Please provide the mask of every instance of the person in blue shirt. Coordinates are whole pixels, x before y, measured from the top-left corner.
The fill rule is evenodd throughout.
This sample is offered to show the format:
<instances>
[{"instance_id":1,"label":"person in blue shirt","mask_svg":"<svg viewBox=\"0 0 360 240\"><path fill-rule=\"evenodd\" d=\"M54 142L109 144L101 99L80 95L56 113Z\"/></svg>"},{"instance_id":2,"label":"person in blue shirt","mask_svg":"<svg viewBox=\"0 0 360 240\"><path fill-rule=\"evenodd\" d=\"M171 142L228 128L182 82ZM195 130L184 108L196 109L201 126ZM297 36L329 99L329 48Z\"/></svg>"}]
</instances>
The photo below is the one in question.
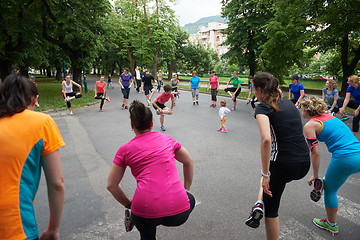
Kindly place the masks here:
<instances>
[{"instance_id":1,"label":"person in blue shirt","mask_svg":"<svg viewBox=\"0 0 360 240\"><path fill-rule=\"evenodd\" d=\"M339 189L345 182L350 175L360 172L360 142L351 132L349 128L340 119L325 113L326 105L320 98L314 97L307 97L300 103L302 111L302 116L308 120L304 127L304 131L310 149L313 174L308 181L310 187L314 182L314 190L312 190L310 196L313 201L317 202L321 197L322 190L324 190L325 205L327 218L323 219L314 218L313 223L320 228L337 235L339 231L339 227L336 223L336 219L339 205L338 207L337 193ZM320 166L320 153L318 145L318 141L325 142L329 152L333 155L327 169L324 179L320 179L318 174Z\"/></svg>"},{"instance_id":2,"label":"person in blue shirt","mask_svg":"<svg viewBox=\"0 0 360 240\"><path fill-rule=\"evenodd\" d=\"M130 73L129 75L129 70L128 68L124 68L123 73L120 75L119 80L119 85L121 86L121 90L123 94L123 100L122 109L128 109L128 101L130 93L131 86L132 86L134 82L134 78Z\"/></svg>"},{"instance_id":3,"label":"person in blue shirt","mask_svg":"<svg viewBox=\"0 0 360 240\"><path fill-rule=\"evenodd\" d=\"M339 99L339 92L337 89L338 84L337 84L335 80L330 79L328 80L327 80L325 84L325 88L322 91L322 98L325 103L325 99L328 103L328 107L327 105L328 110L326 113L332 114L340 112L339 111L338 101Z\"/></svg>"},{"instance_id":4,"label":"person in blue shirt","mask_svg":"<svg viewBox=\"0 0 360 240\"><path fill-rule=\"evenodd\" d=\"M349 86L347 89L347 91L342 107L338 110L340 110L340 115L344 115L346 113L345 110L346 107L349 107L355 110L353 114L354 115L353 122L352 131L355 136L359 130L359 126L360 116L359 112L360 110L360 94L359 81L359 77L355 75L353 75L349 77L347 82ZM350 99L351 95L354 97L354 100Z\"/></svg>"},{"instance_id":5,"label":"person in blue shirt","mask_svg":"<svg viewBox=\"0 0 360 240\"><path fill-rule=\"evenodd\" d=\"M293 75L291 78L291 82L289 85L289 99L294 103L296 107L298 107L300 102L306 95L304 91L304 87L301 83L297 82L300 80L299 79L298 75ZM293 94L294 98L292 99L291 100Z\"/></svg>"},{"instance_id":6,"label":"person in blue shirt","mask_svg":"<svg viewBox=\"0 0 360 240\"><path fill-rule=\"evenodd\" d=\"M194 106L196 102L197 106L199 104L198 100L199 96L199 88L201 83L200 79L197 75L197 73L198 72L194 71L192 72L192 76L189 83L189 90L191 90L192 94L193 104Z\"/></svg>"}]
</instances>

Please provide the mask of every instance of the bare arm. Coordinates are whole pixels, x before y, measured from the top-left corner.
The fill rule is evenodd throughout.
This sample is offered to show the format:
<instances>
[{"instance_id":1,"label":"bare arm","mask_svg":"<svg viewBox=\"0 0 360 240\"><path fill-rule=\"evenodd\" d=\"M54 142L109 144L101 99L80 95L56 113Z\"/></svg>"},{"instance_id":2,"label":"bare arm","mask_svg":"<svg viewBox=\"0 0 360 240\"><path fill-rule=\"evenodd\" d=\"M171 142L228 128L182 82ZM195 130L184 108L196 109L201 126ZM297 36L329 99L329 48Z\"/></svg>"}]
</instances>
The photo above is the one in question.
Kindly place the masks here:
<instances>
[{"instance_id":1,"label":"bare arm","mask_svg":"<svg viewBox=\"0 0 360 240\"><path fill-rule=\"evenodd\" d=\"M125 168L112 164L108 177L107 184L107 188L109 192L113 195L116 200L124 206L126 207L130 206L131 202L129 198L124 192L120 185L120 183L123 177L125 172Z\"/></svg>"},{"instance_id":2,"label":"bare arm","mask_svg":"<svg viewBox=\"0 0 360 240\"><path fill-rule=\"evenodd\" d=\"M303 98L305 93L304 94L304 90L300 90L300 96L297 101L295 105L296 106L298 106L300 102Z\"/></svg>"},{"instance_id":3,"label":"bare arm","mask_svg":"<svg viewBox=\"0 0 360 240\"><path fill-rule=\"evenodd\" d=\"M318 174L320 162L320 152L318 146L313 146L311 150L311 155L310 153L313 171L313 175L309 178L308 183L311 187L313 181L317 178L318 178ZM313 121L309 121L305 124L304 128L304 132L307 138L314 139L316 139L316 132L318 128L318 132L322 127L320 123Z\"/></svg>"},{"instance_id":4,"label":"bare arm","mask_svg":"<svg viewBox=\"0 0 360 240\"><path fill-rule=\"evenodd\" d=\"M50 214L49 224L47 228L43 233L40 238L40 240L55 239L59 239L59 232L63 207L65 190L62 170L61 161L59 150L54 151L54 152L44 156L42 163L45 175L47 186Z\"/></svg>"},{"instance_id":5,"label":"bare arm","mask_svg":"<svg viewBox=\"0 0 360 240\"><path fill-rule=\"evenodd\" d=\"M339 95L337 92L334 96L334 100L332 105L330 109L330 110L334 110L334 109L336 106Z\"/></svg>"},{"instance_id":6,"label":"bare arm","mask_svg":"<svg viewBox=\"0 0 360 240\"><path fill-rule=\"evenodd\" d=\"M349 92L347 93L346 94L345 99L343 103L343 105L340 109L340 113L341 115L346 113L345 112L346 107L350 100L350 97L351 93Z\"/></svg>"},{"instance_id":7,"label":"bare arm","mask_svg":"<svg viewBox=\"0 0 360 240\"><path fill-rule=\"evenodd\" d=\"M184 183L184 187L186 190L190 190L191 184L192 186L193 176L193 160L189 152L183 147L181 147L179 151L175 152L175 159L183 164Z\"/></svg>"},{"instance_id":8,"label":"bare arm","mask_svg":"<svg viewBox=\"0 0 360 240\"><path fill-rule=\"evenodd\" d=\"M82 93L82 89L81 85L80 85L77 83L73 81L72 82L73 84L79 88L79 92Z\"/></svg>"},{"instance_id":9,"label":"bare arm","mask_svg":"<svg viewBox=\"0 0 360 240\"><path fill-rule=\"evenodd\" d=\"M262 168L262 172L266 175L270 175L269 169L270 165L271 149L271 143L270 124L269 119L266 115L262 114L257 114L256 117L258 123L261 139L261 150ZM265 193L271 197L272 197L272 194L269 188L270 177L262 177L262 186L264 190Z\"/></svg>"},{"instance_id":10,"label":"bare arm","mask_svg":"<svg viewBox=\"0 0 360 240\"><path fill-rule=\"evenodd\" d=\"M291 100L292 94L290 87L289 90L289 100Z\"/></svg>"},{"instance_id":11,"label":"bare arm","mask_svg":"<svg viewBox=\"0 0 360 240\"><path fill-rule=\"evenodd\" d=\"M123 78L119 77L119 85L120 85L123 90L124 88L122 84L122 79Z\"/></svg>"}]
</instances>

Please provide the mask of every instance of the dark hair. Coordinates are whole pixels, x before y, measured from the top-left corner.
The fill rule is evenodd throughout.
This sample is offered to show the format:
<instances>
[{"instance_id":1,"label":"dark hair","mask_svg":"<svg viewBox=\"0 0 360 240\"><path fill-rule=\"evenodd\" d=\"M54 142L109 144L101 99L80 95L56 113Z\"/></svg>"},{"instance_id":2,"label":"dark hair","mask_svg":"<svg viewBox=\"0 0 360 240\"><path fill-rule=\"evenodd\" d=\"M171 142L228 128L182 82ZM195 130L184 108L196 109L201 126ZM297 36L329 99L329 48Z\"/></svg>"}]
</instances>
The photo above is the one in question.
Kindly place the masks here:
<instances>
[{"instance_id":1,"label":"dark hair","mask_svg":"<svg viewBox=\"0 0 360 240\"><path fill-rule=\"evenodd\" d=\"M142 103L136 100L134 100L131 104L129 109L131 122L136 129L140 131L144 131L150 129L151 129L152 122L153 118L152 119L152 114L149 108L145 107L146 106Z\"/></svg>"},{"instance_id":2,"label":"dark hair","mask_svg":"<svg viewBox=\"0 0 360 240\"><path fill-rule=\"evenodd\" d=\"M125 71L129 72L129 68L124 68Z\"/></svg>"},{"instance_id":3,"label":"dark hair","mask_svg":"<svg viewBox=\"0 0 360 240\"><path fill-rule=\"evenodd\" d=\"M262 98L262 102L264 102L277 111L280 111L279 107L278 109L278 104L281 100L282 99L280 91L278 90L278 86L279 86L277 78L276 78L271 74L267 72L260 72L255 76L253 80L254 88L258 88L262 89L262 94L263 94Z\"/></svg>"},{"instance_id":4,"label":"dark hair","mask_svg":"<svg viewBox=\"0 0 360 240\"><path fill-rule=\"evenodd\" d=\"M31 88L31 81L24 77L13 74L7 76L4 80L0 86L0 117L11 116L17 113L24 111L31 102L32 95Z\"/></svg>"},{"instance_id":5,"label":"dark hair","mask_svg":"<svg viewBox=\"0 0 360 240\"><path fill-rule=\"evenodd\" d=\"M254 79L254 76L250 75L248 79Z\"/></svg>"},{"instance_id":6,"label":"dark hair","mask_svg":"<svg viewBox=\"0 0 360 240\"><path fill-rule=\"evenodd\" d=\"M209 72L211 73L216 73L213 71L213 70Z\"/></svg>"},{"instance_id":7,"label":"dark hair","mask_svg":"<svg viewBox=\"0 0 360 240\"><path fill-rule=\"evenodd\" d=\"M163 87L165 92L167 92L172 91L172 87L168 84L167 84Z\"/></svg>"}]
</instances>

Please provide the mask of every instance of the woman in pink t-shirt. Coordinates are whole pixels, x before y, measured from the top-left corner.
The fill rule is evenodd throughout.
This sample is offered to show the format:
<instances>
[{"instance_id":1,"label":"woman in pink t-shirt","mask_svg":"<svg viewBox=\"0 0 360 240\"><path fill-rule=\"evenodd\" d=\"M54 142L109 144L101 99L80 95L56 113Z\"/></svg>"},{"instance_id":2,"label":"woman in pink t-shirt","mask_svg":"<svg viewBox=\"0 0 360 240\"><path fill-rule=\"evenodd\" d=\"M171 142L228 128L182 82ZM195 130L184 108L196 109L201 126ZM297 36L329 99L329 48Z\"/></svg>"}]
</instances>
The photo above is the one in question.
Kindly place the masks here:
<instances>
[{"instance_id":1,"label":"woman in pink t-shirt","mask_svg":"<svg viewBox=\"0 0 360 240\"><path fill-rule=\"evenodd\" d=\"M178 142L169 136L162 133L151 131L153 124L152 113L143 103L134 100L129 109L131 122L131 126L136 136L127 143L121 146L115 155L112 166L109 173L107 187L117 201L126 207L125 214L125 223L126 231L130 231L135 226L139 231L142 239L155 239L157 225L172 226L178 226L186 222L195 205L195 198L185 190L189 190L192 183L193 175L193 161L188 151ZM132 200L126 195L120 185L127 166L129 166L133 175L138 183ZM175 159L183 164L184 184L181 181L177 169ZM131 215L129 210L131 207Z\"/></svg>"},{"instance_id":2,"label":"woman in pink t-shirt","mask_svg":"<svg viewBox=\"0 0 360 240\"><path fill-rule=\"evenodd\" d=\"M209 79L209 84L207 90L208 91L211 85L211 95L212 105L211 103L210 107L216 107L217 97L218 90L219 88L219 78L216 76L215 75L214 71L211 71L211 77Z\"/></svg>"}]
</instances>

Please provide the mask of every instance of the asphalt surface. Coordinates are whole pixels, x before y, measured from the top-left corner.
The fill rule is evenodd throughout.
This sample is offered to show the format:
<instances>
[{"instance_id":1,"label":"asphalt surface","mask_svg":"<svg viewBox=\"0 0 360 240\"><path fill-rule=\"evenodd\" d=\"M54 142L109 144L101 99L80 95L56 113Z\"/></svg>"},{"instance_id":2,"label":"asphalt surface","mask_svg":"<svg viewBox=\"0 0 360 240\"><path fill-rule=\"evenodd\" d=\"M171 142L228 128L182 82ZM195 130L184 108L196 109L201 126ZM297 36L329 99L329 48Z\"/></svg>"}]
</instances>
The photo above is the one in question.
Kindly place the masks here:
<instances>
[{"instance_id":1,"label":"asphalt surface","mask_svg":"<svg viewBox=\"0 0 360 240\"><path fill-rule=\"evenodd\" d=\"M218 107L214 109L209 107L211 99L210 95L200 94L199 105L193 106L190 92L181 91L172 116L165 116L165 133L177 140L189 151L194 160L194 178L191 190L197 201L196 206L186 223L179 227L171 228L161 226L157 227L157 239L265 239L264 220L258 229L249 228L244 223L257 197L261 168L259 131L250 106L242 100L238 101L238 109L229 114L226 124L229 133L220 133L215 130L219 127ZM115 79L113 89L107 89L111 102L105 102L104 112L98 112L99 104L74 110L74 116L69 116L66 111L51 114L55 120L66 143L60 151L65 179L66 194L60 235L61 239L139 239L139 233L136 229L126 234L123 223L124 207L117 202L106 189L107 176L114 156L119 147L130 140L135 136L130 127L129 114L127 110L121 110L122 96L119 85ZM338 222L341 231L335 238L325 231L317 228L312 222L313 217L322 218L326 217L322 198L318 203L312 202L309 196L311 190L306 181L311 175L311 170L305 178L288 184L283 195L279 213L281 230L280 239L352 239L360 239L360 174L352 175L338 192L339 205ZM35 202L36 214L40 232L44 230L48 223L48 205L45 180L42 178ZM128 168L121 184L127 194L131 197L136 187L136 182ZM324 175L331 156L328 152L325 145L320 143L321 156L320 175ZM137 99L145 103L145 96L131 89L130 101ZM159 118L152 107L154 122L153 131L160 131ZM233 101L227 97L218 97L226 100L230 109ZM88 87L92 88L95 80L88 77ZM178 164L179 173L182 179L182 166Z\"/></svg>"}]
</instances>

